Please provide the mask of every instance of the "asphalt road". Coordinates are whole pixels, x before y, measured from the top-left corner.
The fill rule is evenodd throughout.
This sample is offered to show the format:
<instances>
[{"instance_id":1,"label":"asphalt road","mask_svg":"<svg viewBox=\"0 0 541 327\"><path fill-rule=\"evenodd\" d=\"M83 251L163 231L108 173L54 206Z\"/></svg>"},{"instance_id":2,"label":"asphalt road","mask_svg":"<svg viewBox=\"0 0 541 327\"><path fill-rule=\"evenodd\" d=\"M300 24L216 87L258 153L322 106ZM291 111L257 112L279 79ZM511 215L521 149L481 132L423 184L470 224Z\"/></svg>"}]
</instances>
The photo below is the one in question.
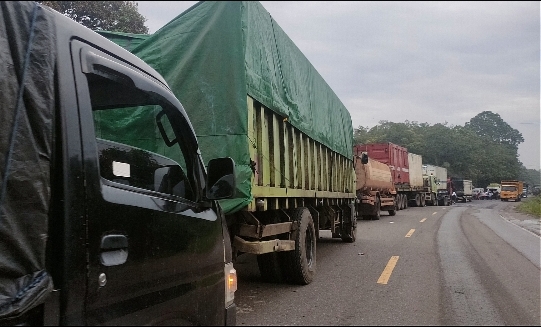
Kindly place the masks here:
<instances>
[{"instance_id":1,"label":"asphalt road","mask_svg":"<svg viewBox=\"0 0 541 327\"><path fill-rule=\"evenodd\" d=\"M236 296L237 312L237 325L540 325L540 252L539 219L515 212L513 202L487 201L478 200L470 203L459 203L452 206L414 208L398 211L396 216L388 216L384 213L379 221L358 220L357 243L350 244L331 238L327 231L323 232L317 244L317 271L315 281L305 286L264 283L260 281L255 255L241 255L235 265L239 278Z\"/></svg>"}]
</instances>

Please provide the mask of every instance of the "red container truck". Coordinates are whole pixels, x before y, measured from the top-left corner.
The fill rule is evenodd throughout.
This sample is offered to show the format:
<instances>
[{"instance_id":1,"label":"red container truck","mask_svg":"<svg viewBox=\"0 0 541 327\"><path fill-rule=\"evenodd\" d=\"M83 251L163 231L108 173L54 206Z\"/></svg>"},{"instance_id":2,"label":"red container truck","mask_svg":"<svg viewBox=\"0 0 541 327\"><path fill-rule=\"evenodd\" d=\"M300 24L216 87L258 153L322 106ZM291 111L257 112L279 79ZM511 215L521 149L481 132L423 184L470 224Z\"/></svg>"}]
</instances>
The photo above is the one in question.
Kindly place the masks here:
<instances>
[{"instance_id":1,"label":"red container truck","mask_svg":"<svg viewBox=\"0 0 541 327\"><path fill-rule=\"evenodd\" d=\"M388 165L390 169L394 186L396 190L396 202L397 210L405 209L409 206L426 206L427 203L431 205L438 205L437 190L437 186L431 187L438 184L435 182L436 176L424 176L423 171L422 156L408 152L407 148L388 142L386 143L377 143L356 145L357 151L366 152L368 157Z\"/></svg>"}]
</instances>

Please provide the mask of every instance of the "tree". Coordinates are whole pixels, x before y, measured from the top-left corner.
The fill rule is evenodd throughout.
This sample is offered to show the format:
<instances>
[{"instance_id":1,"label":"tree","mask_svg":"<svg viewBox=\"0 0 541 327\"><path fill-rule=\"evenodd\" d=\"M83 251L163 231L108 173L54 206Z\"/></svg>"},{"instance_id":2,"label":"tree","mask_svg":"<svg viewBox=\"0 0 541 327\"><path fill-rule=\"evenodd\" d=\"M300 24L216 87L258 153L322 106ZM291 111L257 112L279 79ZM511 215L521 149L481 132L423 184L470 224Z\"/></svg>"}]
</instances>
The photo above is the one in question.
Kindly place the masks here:
<instances>
[{"instance_id":1,"label":"tree","mask_svg":"<svg viewBox=\"0 0 541 327\"><path fill-rule=\"evenodd\" d=\"M102 30L118 32L141 34L148 34L148 28L144 25L147 19L138 12L138 4L133 1L38 1L38 3L48 6L81 24L93 30Z\"/></svg>"},{"instance_id":2,"label":"tree","mask_svg":"<svg viewBox=\"0 0 541 327\"><path fill-rule=\"evenodd\" d=\"M522 135L518 130L514 129L501 118L499 114L496 114L490 111L484 111L471 119L465 126L471 129L480 137L486 138L494 142L501 144L509 145L515 149L518 149L518 145L524 141Z\"/></svg>"},{"instance_id":3,"label":"tree","mask_svg":"<svg viewBox=\"0 0 541 327\"><path fill-rule=\"evenodd\" d=\"M449 176L458 177L472 180L475 186L484 187L492 182L499 182L506 179L520 179L525 174L521 163L518 158L518 144L523 142L522 136L518 131L514 130L497 115L490 112L484 112L471 119L469 123L464 126L447 126L447 123L431 125L424 123L411 122L397 123L386 121L380 121L378 125L371 128L361 127L354 129L354 144L383 143L390 142L406 148L411 153L422 155L423 164L430 164L447 168Z\"/></svg>"}]
</instances>

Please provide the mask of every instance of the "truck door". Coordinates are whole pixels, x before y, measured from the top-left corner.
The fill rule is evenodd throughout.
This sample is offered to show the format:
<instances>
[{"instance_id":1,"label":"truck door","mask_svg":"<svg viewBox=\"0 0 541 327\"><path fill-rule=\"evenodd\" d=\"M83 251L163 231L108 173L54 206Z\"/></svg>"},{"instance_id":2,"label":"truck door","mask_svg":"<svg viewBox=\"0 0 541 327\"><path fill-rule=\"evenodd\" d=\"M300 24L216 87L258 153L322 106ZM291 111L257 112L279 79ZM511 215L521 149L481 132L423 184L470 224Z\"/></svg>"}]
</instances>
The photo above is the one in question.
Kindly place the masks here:
<instances>
[{"instance_id":1,"label":"truck door","mask_svg":"<svg viewBox=\"0 0 541 327\"><path fill-rule=\"evenodd\" d=\"M72 41L72 50L82 138L86 192L87 255L88 269L87 273L86 324L94 325L224 324L224 245L221 222L210 208L201 206L205 175L193 130L187 120L180 104L166 88L135 67L80 41Z\"/></svg>"}]
</instances>

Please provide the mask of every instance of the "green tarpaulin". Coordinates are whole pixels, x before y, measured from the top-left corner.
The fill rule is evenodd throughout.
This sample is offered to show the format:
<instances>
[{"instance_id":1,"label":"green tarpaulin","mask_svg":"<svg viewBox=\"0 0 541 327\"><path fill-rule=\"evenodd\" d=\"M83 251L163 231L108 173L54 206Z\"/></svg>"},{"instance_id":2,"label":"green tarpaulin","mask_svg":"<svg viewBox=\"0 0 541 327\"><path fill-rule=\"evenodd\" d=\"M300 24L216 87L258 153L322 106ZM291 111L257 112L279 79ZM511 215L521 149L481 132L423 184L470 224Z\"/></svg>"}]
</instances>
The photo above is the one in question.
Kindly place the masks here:
<instances>
[{"instance_id":1,"label":"green tarpaulin","mask_svg":"<svg viewBox=\"0 0 541 327\"><path fill-rule=\"evenodd\" d=\"M145 61L162 75L185 108L193 124L205 162L216 157L232 157L237 165L238 190L237 199L224 201L222 205L227 214L240 209L251 201L251 173L249 152L247 94L286 119L289 123L320 143L351 159L353 130L350 114L340 100L313 66L259 2L229 2L209 1L198 3L171 21L155 33L149 36L104 32L100 33L127 49Z\"/></svg>"}]
</instances>

